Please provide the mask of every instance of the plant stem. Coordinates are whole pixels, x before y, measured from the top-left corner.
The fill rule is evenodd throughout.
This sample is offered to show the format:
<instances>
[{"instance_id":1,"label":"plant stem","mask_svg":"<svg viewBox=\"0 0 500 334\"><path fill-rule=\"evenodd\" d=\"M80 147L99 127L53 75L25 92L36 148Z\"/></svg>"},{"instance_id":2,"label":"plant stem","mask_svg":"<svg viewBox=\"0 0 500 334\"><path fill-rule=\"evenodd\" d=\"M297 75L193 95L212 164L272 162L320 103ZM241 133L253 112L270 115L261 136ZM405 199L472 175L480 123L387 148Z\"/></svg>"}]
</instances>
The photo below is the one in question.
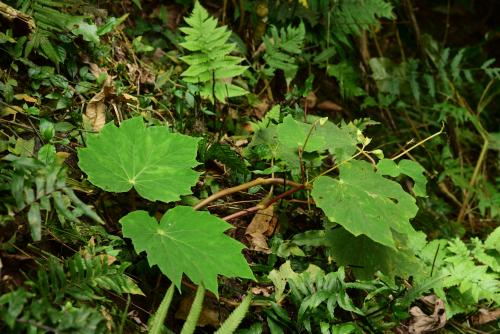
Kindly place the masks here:
<instances>
[{"instance_id":1,"label":"plant stem","mask_svg":"<svg viewBox=\"0 0 500 334\"><path fill-rule=\"evenodd\" d=\"M305 185L302 184L289 190L273 198L267 199L261 202L255 206L248 209L245 209L234 213L223 218L224 221L228 221L237 218L251 213L257 211L262 210L268 207L279 200L292 194L300 190L305 189Z\"/></svg>"},{"instance_id":2,"label":"plant stem","mask_svg":"<svg viewBox=\"0 0 500 334\"><path fill-rule=\"evenodd\" d=\"M416 148L426 142L441 134L443 131L444 127L444 123L443 122L441 129L437 132L430 136L418 142L414 145L409 148L404 150L404 151L397 155L390 159L393 160L393 161L398 159L412 150Z\"/></svg>"},{"instance_id":3,"label":"plant stem","mask_svg":"<svg viewBox=\"0 0 500 334\"><path fill-rule=\"evenodd\" d=\"M234 187L224 189L217 192L212 195L201 201L193 207L195 210L199 210L212 202L218 199L237 192L246 190L252 187L260 185L284 185L296 187L302 186L307 187L308 186L295 182L291 181L281 178L258 178L254 180Z\"/></svg>"},{"instance_id":4,"label":"plant stem","mask_svg":"<svg viewBox=\"0 0 500 334\"><path fill-rule=\"evenodd\" d=\"M199 318L202 310L204 297L205 293L205 289L202 283L200 283L197 288L195 297L190 309L189 313L183 326L180 334L190 334L194 333Z\"/></svg>"},{"instance_id":5,"label":"plant stem","mask_svg":"<svg viewBox=\"0 0 500 334\"><path fill-rule=\"evenodd\" d=\"M155 313L150 330L149 330L148 334L160 334L165 319L171 302L172 300L175 288L173 283L172 283L165 294L163 299L159 307Z\"/></svg>"}]
</instances>

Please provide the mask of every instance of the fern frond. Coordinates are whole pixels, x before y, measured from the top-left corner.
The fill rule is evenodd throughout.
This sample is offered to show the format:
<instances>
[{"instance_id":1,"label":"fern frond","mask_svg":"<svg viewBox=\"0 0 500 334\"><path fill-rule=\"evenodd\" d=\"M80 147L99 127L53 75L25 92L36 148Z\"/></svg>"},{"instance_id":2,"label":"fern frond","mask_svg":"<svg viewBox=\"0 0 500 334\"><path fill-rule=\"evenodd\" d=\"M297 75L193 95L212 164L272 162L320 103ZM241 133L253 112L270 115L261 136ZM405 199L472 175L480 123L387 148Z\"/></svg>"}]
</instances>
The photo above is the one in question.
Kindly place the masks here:
<instances>
[{"instance_id":1,"label":"fern frond","mask_svg":"<svg viewBox=\"0 0 500 334\"><path fill-rule=\"evenodd\" d=\"M263 39L266 50L264 58L268 67L265 70L269 76L273 75L275 70L279 69L284 71L287 84L289 86L290 82L295 78L298 68L296 56L302 53L305 35L305 25L301 22L298 27L288 26L285 30L285 28L278 30L275 26L271 26L269 33L264 36Z\"/></svg>"},{"instance_id":2,"label":"fern frond","mask_svg":"<svg viewBox=\"0 0 500 334\"><path fill-rule=\"evenodd\" d=\"M390 19L394 18L394 14L392 12L393 7L390 3L384 0L343 0L333 11L331 20L333 36L340 40L347 42L346 37L348 35L358 35L363 31L380 25L378 18L386 18Z\"/></svg>"},{"instance_id":3,"label":"fern frond","mask_svg":"<svg viewBox=\"0 0 500 334\"><path fill-rule=\"evenodd\" d=\"M244 161L229 145L217 143L213 143L208 147L200 148L203 150L202 159L203 161L216 160L220 162L226 166L229 170L231 177L239 181L244 181L250 173Z\"/></svg>"},{"instance_id":4,"label":"fern frond","mask_svg":"<svg viewBox=\"0 0 500 334\"><path fill-rule=\"evenodd\" d=\"M41 239L41 235L42 223L40 211L50 212L52 209L52 203L61 221L67 220L77 222L79 221L78 216L82 213L99 223L103 223L102 219L87 205L80 200L66 184L66 171L62 166L55 163L46 164L39 160L32 158L18 157L11 155L5 158L10 160L11 164L6 168L10 170L10 188L12 196L15 201L15 211L18 213L28 208L28 221L30 225L33 240L37 241Z\"/></svg>"},{"instance_id":5,"label":"fern frond","mask_svg":"<svg viewBox=\"0 0 500 334\"><path fill-rule=\"evenodd\" d=\"M181 74L186 82L201 84L200 95L204 98L208 98L213 102L214 97L223 102L229 97L240 96L246 94L246 90L228 83L228 79L240 75L246 70L247 66L238 65L243 61L243 58L229 55L235 50L236 45L233 43L227 43L232 33L225 27L217 27L217 20L209 15L207 11L196 1L191 16L185 19L189 27L179 28L185 35L185 41L179 44L189 51L194 53L181 57L181 60L190 65L188 69Z\"/></svg>"},{"instance_id":6,"label":"fern frond","mask_svg":"<svg viewBox=\"0 0 500 334\"><path fill-rule=\"evenodd\" d=\"M124 272L128 264L120 265L113 264L108 265L106 256L102 257L84 257L77 253L73 256L62 263L60 263L58 259L51 257L43 265L43 270L38 271L36 280L30 283L33 287L34 291L55 303L59 303L68 296L81 300L103 299L98 294L103 290L111 291L118 293L143 294L137 286Z\"/></svg>"}]
</instances>

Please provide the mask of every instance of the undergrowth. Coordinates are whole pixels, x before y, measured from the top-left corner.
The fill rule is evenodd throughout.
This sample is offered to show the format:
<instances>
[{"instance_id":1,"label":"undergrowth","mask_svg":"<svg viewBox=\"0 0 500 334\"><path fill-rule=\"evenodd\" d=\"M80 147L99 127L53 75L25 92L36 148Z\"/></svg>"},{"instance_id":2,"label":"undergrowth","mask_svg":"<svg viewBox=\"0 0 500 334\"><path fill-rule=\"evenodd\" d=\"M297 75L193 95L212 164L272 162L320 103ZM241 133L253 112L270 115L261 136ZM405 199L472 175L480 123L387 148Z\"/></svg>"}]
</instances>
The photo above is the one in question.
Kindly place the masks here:
<instances>
[{"instance_id":1,"label":"undergrowth","mask_svg":"<svg viewBox=\"0 0 500 334\"><path fill-rule=\"evenodd\" d=\"M432 331L469 333L498 332L500 295L500 198L498 169L500 144L498 108L500 70L494 45L500 27L485 14L483 8L500 9L493 0L483 7L472 1L448 2L367 0L220 2L179 1L163 4L136 0L120 4L25 0L0 2L0 332L5 333L289 333L420 333ZM460 20L467 19L485 38L469 35Z\"/></svg>"}]
</instances>

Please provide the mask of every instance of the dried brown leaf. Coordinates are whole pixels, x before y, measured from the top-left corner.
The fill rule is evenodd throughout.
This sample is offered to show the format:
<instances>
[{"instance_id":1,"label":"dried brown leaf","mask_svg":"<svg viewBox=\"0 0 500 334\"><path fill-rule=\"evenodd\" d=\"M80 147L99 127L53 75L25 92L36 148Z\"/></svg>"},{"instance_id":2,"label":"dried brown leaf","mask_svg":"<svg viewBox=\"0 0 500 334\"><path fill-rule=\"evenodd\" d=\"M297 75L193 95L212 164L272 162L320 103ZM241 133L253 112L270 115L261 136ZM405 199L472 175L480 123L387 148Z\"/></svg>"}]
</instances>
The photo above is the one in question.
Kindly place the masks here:
<instances>
[{"instance_id":1,"label":"dried brown leaf","mask_svg":"<svg viewBox=\"0 0 500 334\"><path fill-rule=\"evenodd\" d=\"M500 308L499 308L492 310L482 308L480 309L479 310L479 314L475 315L472 319L473 324L476 325L482 325L492 321L494 321L500 318Z\"/></svg>"},{"instance_id":2,"label":"dried brown leaf","mask_svg":"<svg viewBox=\"0 0 500 334\"><path fill-rule=\"evenodd\" d=\"M435 331L439 329L444 327L446 323L446 315L444 303L441 299L437 299L434 295L432 298L424 298L426 302L430 302L434 301L434 310L432 315L427 315L417 306L415 306L410 309L410 313L412 317L408 330L409 334L418 334Z\"/></svg>"},{"instance_id":3,"label":"dried brown leaf","mask_svg":"<svg viewBox=\"0 0 500 334\"><path fill-rule=\"evenodd\" d=\"M105 99L106 95L103 89L94 96L89 102L86 109L85 115L88 119L94 131L99 132L104 126L106 121L105 112Z\"/></svg>"},{"instance_id":4,"label":"dried brown leaf","mask_svg":"<svg viewBox=\"0 0 500 334\"><path fill-rule=\"evenodd\" d=\"M264 253L268 254L271 252L267 243L267 236L271 236L276 227L277 219L274 214L274 206L272 205L264 209L257 211L254 217L251 222L247 227L245 232L253 250Z\"/></svg>"}]
</instances>

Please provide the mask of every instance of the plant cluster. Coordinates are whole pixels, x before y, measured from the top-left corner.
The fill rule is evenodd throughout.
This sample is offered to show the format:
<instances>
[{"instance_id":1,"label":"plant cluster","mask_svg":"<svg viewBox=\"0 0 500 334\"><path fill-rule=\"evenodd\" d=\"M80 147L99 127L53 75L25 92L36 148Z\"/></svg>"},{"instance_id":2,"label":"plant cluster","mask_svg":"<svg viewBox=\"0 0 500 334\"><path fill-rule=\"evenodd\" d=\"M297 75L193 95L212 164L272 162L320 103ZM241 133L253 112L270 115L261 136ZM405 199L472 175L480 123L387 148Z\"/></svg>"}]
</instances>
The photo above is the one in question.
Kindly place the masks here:
<instances>
[{"instance_id":1,"label":"plant cluster","mask_svg":"<svg viewBox=\"0 0 500 334\"><path fill-rule=\"evenodd\" d=\"M0 332L5 333L195 333L333 333L458 331L481 332L498 330L500 297L500 192L498 188L499 128L497 115L500 69L487 49L472 43L456 47L445 38L439 43L434 30L421 28L410 0L399 3L384 0L235 1L217 5L188 0L162 5L136 0L119 6L43 0L0 2L0 158ZM453 20L450 1L446 20ZM382 42L393 38L394 46Z\"/></svg>"}]
</instances>

